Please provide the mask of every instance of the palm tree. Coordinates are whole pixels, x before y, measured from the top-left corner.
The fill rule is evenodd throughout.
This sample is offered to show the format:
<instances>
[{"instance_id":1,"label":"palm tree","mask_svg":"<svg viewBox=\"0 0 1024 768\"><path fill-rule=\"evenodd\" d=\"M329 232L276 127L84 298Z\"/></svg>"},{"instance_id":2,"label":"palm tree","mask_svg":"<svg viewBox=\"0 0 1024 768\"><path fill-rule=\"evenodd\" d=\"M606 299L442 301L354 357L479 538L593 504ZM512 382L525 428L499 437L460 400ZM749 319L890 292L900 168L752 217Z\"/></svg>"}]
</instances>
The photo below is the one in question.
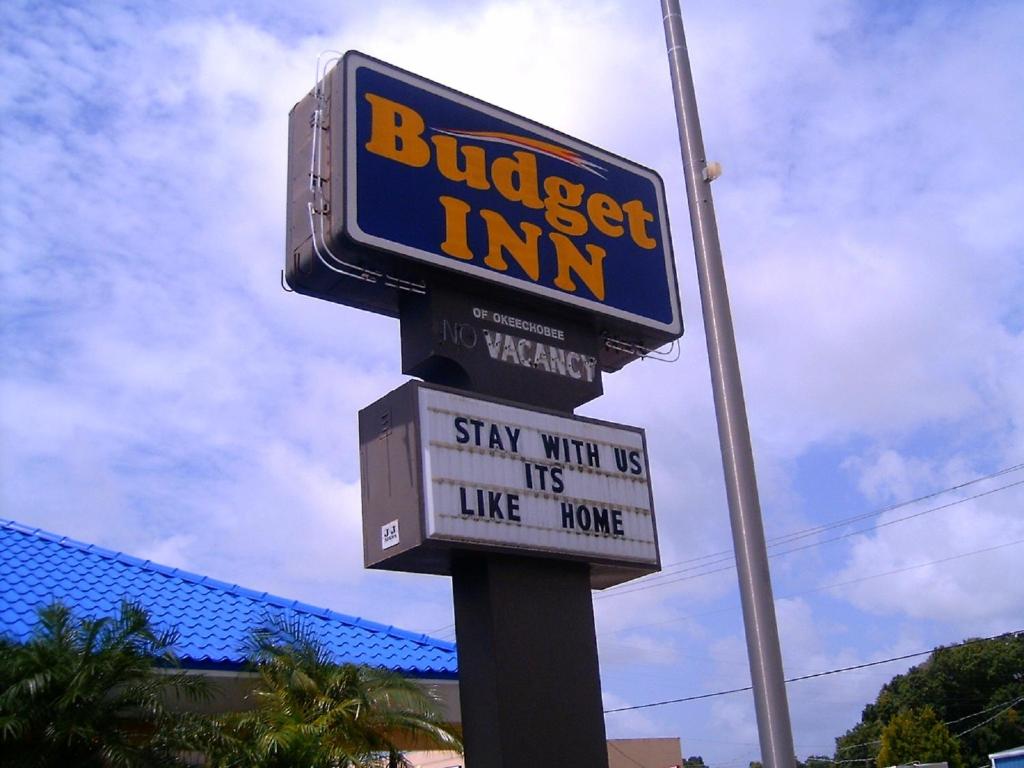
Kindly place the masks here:
<instances>
[{"instance_id":1,"label":"palm tree","mask_svg":"<svg viewBox=\"0 0 1024 768\"><path fill-rule=\"evenodd\" d=\"M436 697L393 671L360 665L334 663L325 648L299 621L277 618L253 634L248 655L255 665L259 680L253 695L255 709L224 718L221 744L210 752L210 765L220 768L378 768L385 759L390 767L405 763L400 756L401 740L406 737L439 748L461 750L461 741L441 719Z\"/></svg>"},{"instance_id":2,"label":"palm tree","mask_svg":"<svg viewBox=\"0 0 1024 768\"><path fill-rule=\"evenodd\" d=\"M39 623L32 637L25 644L0 639L0 750L4 756L3 765L13 768L43 768L73 766L84 768L144 768L181 765L179 750L193 748L203 727L198 716L171 712L166 705L169 697L182 695L195 700L210 696L207 682L167 668L176 664L173 648L178 636L173 630L158 631L152 626L148 613L139 605L123 601L118 617L76 619L68 608L58 603L39 609Z\"/></svg>"}]
</instances>

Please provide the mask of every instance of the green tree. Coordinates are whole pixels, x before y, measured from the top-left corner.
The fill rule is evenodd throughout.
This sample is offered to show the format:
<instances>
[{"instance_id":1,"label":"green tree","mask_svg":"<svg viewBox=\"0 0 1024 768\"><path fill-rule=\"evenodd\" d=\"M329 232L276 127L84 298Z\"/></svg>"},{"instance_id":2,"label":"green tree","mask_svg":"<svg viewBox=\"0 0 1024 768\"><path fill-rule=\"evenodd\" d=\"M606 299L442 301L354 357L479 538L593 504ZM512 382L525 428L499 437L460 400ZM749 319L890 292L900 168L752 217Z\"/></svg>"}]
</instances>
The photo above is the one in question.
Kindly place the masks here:
<instances>
[{"instance_id":1,"label":"green tree","mask_svg":"<svg viewBox=\"0 0 1024 768\"><path fill-rule=\"evenodd\" d=\"M1017 746L1024 742L1024 634L1008 634L993 639L969 640L956 646L937 648L925 662L894 678L883 686L875 701L864 707L860 722L837 740L836 760L850 761L849 765L871 766L870 760L878 757L884 727L902 711L931 707L939 721L949 724L950 731L959 743L963 762L970 767L987 765L989 753Z\"/></svg>"},{"instance_id":2,"label":"green tree","mask_svg":"<svg viewBox=\"0 0 1024 768\"><path fill-rule=\"evenodd\" d=\"M932 708L928 706L919 709L904 710L892 718L882 731L877 766L889 766L913 763L947 762L950 768L964 768L958 743L944 723L940 721Z\"/></svg>"},{"instance_id":3,"label":"green tree","mask_svg":"<svg viewBox=\"0 0 1024 768\"><path fill-rule=\"evenodd\" d=\"M380 765L383 758L393 767L403 762L400 753L403 738L414 740L417 746L461 750L461 741L443 721L436 698L415 683L392 671L359 665L334 663L325 648L300 623L281 620L255 632L249 654L258 674L253 710L224 718L222 741L210 752L210 765L220 768L354 768Z\"/></svg>"},{"instance_id":4,"label":"green tree","mask_svg":"<svg viewBox=\"0 0 1024 768\"><path fill-rule=\"evenodd\" d=\"M823 755L813 755L808 757L805 761L796 760L796 764L797 768L834 768L834 762L830 757Z\"/></svg>"},{"instance_id":5,"label":"green tree","mask_svg":"<svg viewBox=\"0 0 1024 768\"><path fill-rule=\"evenodd\" d=\"M194 700L209 696L209 686L201 679L171 670L177 661L173 651L177 632L155 630L146 611L136 604L123 602L117 617L98 618L75 618L67 607L56 603L39 610L39 625L27 643L0 641L0 750L4 755L3 766L11 768L114 768L178 766L177 751L197 746L204 732L202 718L169 710L167 703L180 695Z\"/></svg>"},{"instance_id":6,"label":"green tree","mask_svg":"<svg viewBox=\"0 0 1024 768\"><path fill-rule=\"evenodd\" d=\"M683 768L704 768L705 764L703 760L702 756L689 756L684 759Z\"/></svg>"}]
</instances>

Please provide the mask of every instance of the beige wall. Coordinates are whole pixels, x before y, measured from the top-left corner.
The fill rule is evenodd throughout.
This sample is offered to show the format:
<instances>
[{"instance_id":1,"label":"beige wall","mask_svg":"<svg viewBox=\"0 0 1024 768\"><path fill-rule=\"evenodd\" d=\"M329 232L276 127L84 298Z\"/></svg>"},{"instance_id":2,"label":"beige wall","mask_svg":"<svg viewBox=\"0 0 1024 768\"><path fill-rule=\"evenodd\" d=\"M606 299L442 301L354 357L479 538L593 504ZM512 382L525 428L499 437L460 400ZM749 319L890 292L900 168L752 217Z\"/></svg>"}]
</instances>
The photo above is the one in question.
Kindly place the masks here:
<instances>
[{"instance_id":1,"label":"beige wall","mask_svg":"<svg viewBox=\"0 0 1024 768\"><path fill-rule=\"evenodd\" d=\"M679 738L650 738L646 739L616 739L608 741L609 768L668 768L682 765L681 743Z\"/></svg>"},{"instance_id":2,"label":"beige wall","mask_svg":"<svg viewBox=\"0 0 1024 768\"><path fill-rule=\"evenodd\" d=\"M414 768L465 768L464 757L456 752L430 751L404 752L404 756Z\"/></svg>"},{"instance_id":3,"label":"beige wall","mask_svg":"<svg viewBox=\"0 0 1024 768\"><path fill-rule=\"evenodd\" d=\"M178 697L172 692L165 692L165 702L173 711L192 711L210 714L244 711L253 708L253 700L251 694L258 679L257 673L245 671L198 670L184 670L188 673L203 677L214 687L210 701L200 702ZM442 716L446 722L458 725L461 721L458 680L414 679L438 697Z\"/></svg>"},{"instance_id":4,"label":"beige wall","mask_svg":"<svg viewBox=\"0 0 1024 768\"><path fill-rule=\"evenodd\" d=\"M650 739L617 739L608 741L609 768L669 768L682 765L681 743L679 738L654 738ZM405 756L415 768L470 768L459 753L434 751L407 752Z\"/></svg>"}]
</instances>

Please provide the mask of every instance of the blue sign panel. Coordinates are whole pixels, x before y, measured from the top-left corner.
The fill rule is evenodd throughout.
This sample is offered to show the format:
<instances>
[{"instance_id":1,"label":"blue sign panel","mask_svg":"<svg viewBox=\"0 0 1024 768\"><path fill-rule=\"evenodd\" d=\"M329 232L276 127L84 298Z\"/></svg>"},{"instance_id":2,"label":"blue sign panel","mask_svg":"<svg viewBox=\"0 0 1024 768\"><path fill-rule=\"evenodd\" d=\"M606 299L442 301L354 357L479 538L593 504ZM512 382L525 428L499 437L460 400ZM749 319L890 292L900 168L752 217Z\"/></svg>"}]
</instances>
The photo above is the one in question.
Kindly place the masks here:
<instances>
[{"instance_id":1,"label":"blue sign panel","mask_svg":"<svg viewBox=\"0 0 1024 768\"><path fill-rule=\"evenodd\" d=\"M477 100L352 51L344 59L344 172L345 176L344 235L354 243L479 278L513 289L655 331L658 336L678 337L682 327L662 181L655 172Z\"/></svg>"}]
</instances>

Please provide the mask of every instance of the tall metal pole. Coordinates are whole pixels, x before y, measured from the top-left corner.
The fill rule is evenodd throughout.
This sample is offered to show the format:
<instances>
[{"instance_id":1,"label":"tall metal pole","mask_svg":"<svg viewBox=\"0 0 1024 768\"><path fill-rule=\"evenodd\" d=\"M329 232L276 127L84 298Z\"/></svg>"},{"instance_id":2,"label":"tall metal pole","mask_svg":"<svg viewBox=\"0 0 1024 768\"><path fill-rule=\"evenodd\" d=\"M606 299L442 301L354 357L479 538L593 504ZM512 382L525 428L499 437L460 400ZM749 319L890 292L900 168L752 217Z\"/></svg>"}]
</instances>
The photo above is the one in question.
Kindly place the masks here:
<instances>
[{"instance_id":1,"label":"tall metal pole","mask_svg":"<svg viewBox=\"0 0 1024 768\"><path fill-rule=\"evenodd\" d=\"M747 418L723 264L692 77L678 0L661 1L682 154L709 359L735 552L762 758L765 768L794 768L795 757L769 569Z\"/></svg>"}]
</instances>

